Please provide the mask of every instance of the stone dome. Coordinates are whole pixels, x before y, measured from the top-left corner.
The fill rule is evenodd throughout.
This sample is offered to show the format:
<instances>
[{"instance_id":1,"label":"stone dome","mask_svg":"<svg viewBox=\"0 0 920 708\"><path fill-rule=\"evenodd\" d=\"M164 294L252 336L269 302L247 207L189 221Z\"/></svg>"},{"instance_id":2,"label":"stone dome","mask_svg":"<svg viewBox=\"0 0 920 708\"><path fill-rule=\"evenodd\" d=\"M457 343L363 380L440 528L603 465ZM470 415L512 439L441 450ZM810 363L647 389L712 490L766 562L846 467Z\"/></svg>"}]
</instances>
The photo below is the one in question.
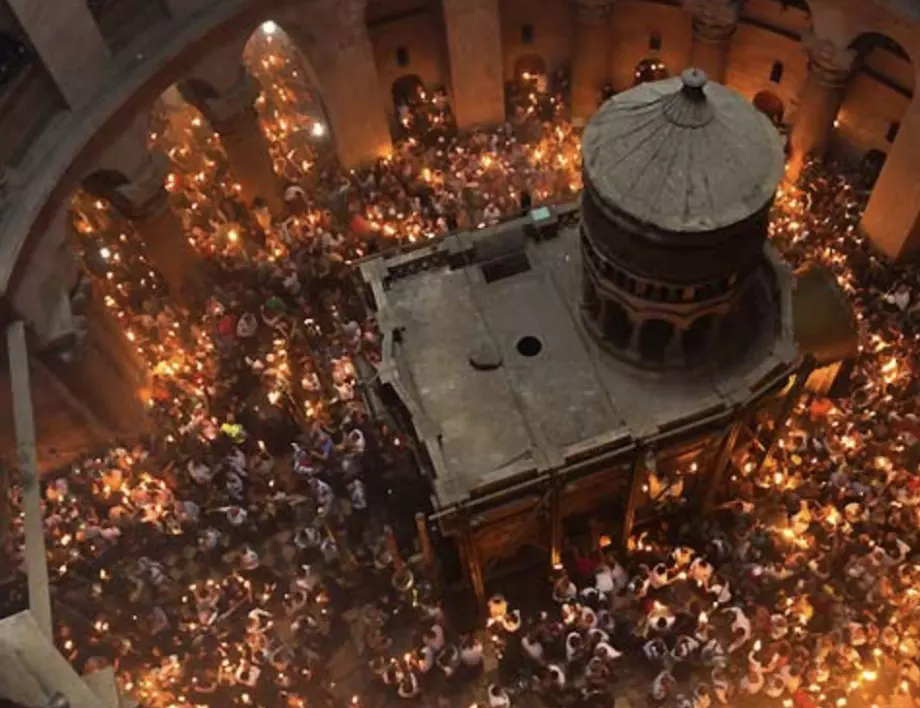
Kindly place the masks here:
<instances>
[{"instance_id":1,"label":"stone dome","mask_svg":"<svg viewBox=\"0 0 920 708\"><path fill-rule=\"evenodd\" d=\"M703 71L690 68L680 78L642 85L610 99L590 121L583 138L584 189L581 206L583 279L582 317L599 342L617 356L645 369L694 369L741 356L764 327L770 328L776 312L764 252L770 207L785 167L780 136L771 123L737 92L708 81Z\"/></svg>"},{"instance_id":2,"label":"stone dome","mask_svg":"<svg viewBox=\"0 0 920 708\"><path fill-rule=\"evenodd\" d=\"M600 207L626 216L657 231L680 236L685 245L697 234L716 232L748 219L768 206L784 173L784 157L780 136L767 118L736 92L717 83L708 82L704 71L689 69L679 78L640 85L609 100L590 121L583 136L584 181Z\"/></svg>"}]
</instances>

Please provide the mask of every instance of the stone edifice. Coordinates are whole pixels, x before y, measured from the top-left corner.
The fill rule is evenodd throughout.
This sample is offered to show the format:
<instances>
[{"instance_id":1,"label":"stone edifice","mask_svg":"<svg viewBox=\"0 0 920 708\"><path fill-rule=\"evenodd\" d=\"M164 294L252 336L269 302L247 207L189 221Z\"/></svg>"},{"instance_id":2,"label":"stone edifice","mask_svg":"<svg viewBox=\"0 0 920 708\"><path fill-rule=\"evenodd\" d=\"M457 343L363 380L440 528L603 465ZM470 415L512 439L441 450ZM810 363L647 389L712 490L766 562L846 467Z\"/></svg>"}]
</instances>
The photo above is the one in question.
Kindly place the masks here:
<instances>
[{"instance_id":1,"label":"stone edifice","mask_svg":"<svg viewBox=\"0 0 920 708\"><path fill-rule=\"evenodd\" d=\"M624 543L637 522L661 511L661 486L680 486L678 504L709 507L726 494L725 473L755 414L769 410L779 428L814 370L853 350L825 354L816 345L829 339L826 332L806 342L797 341L793 306L795 278L766 241L768 212L784 169L780 137L764 117L734 91L707 81L704 73L694 69L675 79L639 86L608 101L588 124L583 140L585 188L580 205L559 213L558 230L527 216L487 230L459 233L413 252L376 258L362 264L384 338L380 395L415 436L418 453L434 480L436 519L445 535L456 537L476 593L482 600L489 568L524 545L548 549L552 564L559 562L566 525L573 528L597 511L617 520ZM821 316L852 326L846 310L831 305Z\"/></svg>"},{"instance_id":2,"label":"stone edifice","mask_svg":"<svg viewBox=\"0 0 920 708\"><path fill-rule=\"evenodd\" d=\"M168 88L178 88L222 134L234 173L247 194L258 195L277 207L279 190L251 109L256 90L239 61L247 38L268 19L277 23L300 46L322 98L341 160L346 166L373 159L389 151L394 87L406 78L447 87L462 126L501 120L503 85L527 70L571 69L575 119L588 119L605 84L618 91L632 86L638 64L653 59L673 74L695 62L791 128L795 170L804 153L829 149L882 168L862 225L877 246L892 258L908 256L919 248L920 107L913 98L917 65L912 61L920 47L920 18L908 3L885 0L540 0L180 0L56 0L53 13L33 0L0 0L0 32L16 61L0 87L0 299L4 322L21 319L28 323L43 464L57 466L94 442L141 430L141 416L120 417L114 428L104 404L86 393L105 389L128 410L142 372L129 357L105 358L103 351L125 349L124 342L94 346L81 305L72 303L78 281L66 204L77 186L90 188L120 204L174 283L196 283L196 263L170 238L176 223L163 195L164 163L148 149L149 111ZM117 335L117 328L103 322L90 329ZM86 385L88 370L108 386ZM7 437L1 455L9 460L14 454Z\"/></svg>"}]
</instances>

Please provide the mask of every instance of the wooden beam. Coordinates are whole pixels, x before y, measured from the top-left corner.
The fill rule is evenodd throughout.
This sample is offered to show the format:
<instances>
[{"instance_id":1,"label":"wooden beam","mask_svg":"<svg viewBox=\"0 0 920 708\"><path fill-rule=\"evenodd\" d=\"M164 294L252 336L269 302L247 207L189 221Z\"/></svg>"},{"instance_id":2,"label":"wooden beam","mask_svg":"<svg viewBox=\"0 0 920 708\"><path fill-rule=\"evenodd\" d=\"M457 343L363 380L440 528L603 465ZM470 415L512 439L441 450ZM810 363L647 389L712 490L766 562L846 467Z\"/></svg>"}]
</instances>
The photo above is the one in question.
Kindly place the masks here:
<instances>
[{"instance_id":1,"label":"wooden beam","mask_svg":"<svg viewBox=\"0 0 920 708\"><path fill-rule=\"evenodd\" d=\"M426 515L420 512L415 514L416 525L420 548L426 569L430 577L436 576L436 560L434 554Z\"/></svg>"},{"instance_id":2,"label":"wooden beam","mask_svg":"<svg viewBox=\"0 0 920 708\"><path fill-rule=\"evenodd\" d=\"M460 538L461 554L467 566L468 575L480 611L484 611L486 598L483 571L479 552L471 526L470 518L467 516L463 519Z\"/></svg>"},{"instance_id":3,"label":"wooden beam","mask_svg":"<svg viewBox=\"0 0 920 708\"><path fill-rule=\"evenodd\" d=\"M768 460L772 455L785 429L789 419L805 388L809 377L815 366L814 361L809 358L803 364L797 373L784 399L778 416L763 448L763 452L759 461L750 477L757 478Z\"/></svg>"},{"instance_id":4,"label":"wooden beam","mask_svg":"<svg viewBox=\"0 0 920 708\"><path fill-rule=\"evenodd\" d=\"M563 496L565 492L565 488L563 484L554 480L552 486L550 493L550 548L551 564L554 570L562 567L562 549L563 543L562 506Z\"/></svg>"},{"instance_id":5,"label":"wooden beam","mask_svg":"<svg viewBox=\"0 0 920 708\"><path fill-rule=\"evenodd\" d=\"M624 515L621 536L621 546L626 549L634 525L637 508L646 472L645 458L649 451L645 448L639 447L636 451L632 470L632 474L626 508Z\"/></svg>"},{"instance_id":6,"label":"wooden beam","mask_svg":"<svg viewBox=\"0 0 920 708\"><path fill-rule=\"evenodd\" d=\"M744 419L740 417L729 428L725 433L722 438L718 454L713 462L703 503L703 513L707 514L713 511L724 482L724 474L732 459L740 433L745 425Z\"/></svg>"}]
</instances>

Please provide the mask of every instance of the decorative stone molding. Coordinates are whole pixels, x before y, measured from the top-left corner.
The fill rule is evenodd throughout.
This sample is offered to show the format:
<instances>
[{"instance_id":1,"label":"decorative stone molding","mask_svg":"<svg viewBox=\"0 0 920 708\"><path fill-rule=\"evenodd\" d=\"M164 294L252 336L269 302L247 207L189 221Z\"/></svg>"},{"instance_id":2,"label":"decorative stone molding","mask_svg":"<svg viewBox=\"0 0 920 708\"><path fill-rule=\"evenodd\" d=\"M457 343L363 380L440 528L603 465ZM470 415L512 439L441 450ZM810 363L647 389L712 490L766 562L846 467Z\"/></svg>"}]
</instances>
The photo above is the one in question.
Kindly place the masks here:
<instances>
[{"instance_id":1,"label":"decorative stone molding","mask_svg":"<svg viewBox=\"0 0 920 708\"><path fill-rule=\"evenodd\" d=\"M15 169L5 163L0 166L0 214L4 209L6 203L10 201L15 193L19 191L23 182L21 177Z\"/></svg>"},{"instance_id":2,"label":"decorative stone molding","mask_svg":"<svg viewBox=\"0 0 920 708\"><path fill-rule=\"evenodd\" d=\"M125 203L126 215L133 219L143 220L158 215L168 208L168 195L164 185L170 166L168 158L160 153L153 153L149 158L134 175L128 175L132 182L118 188L118 193Z\"/></svg>"},{"instance_id":3,"label":"decorative stone molding","mask_svg":"<svg viewBox=\"0 0 920 708\"><path fill-rule=\"evenodd\" d=\"M685 7L692 15L693 30L696 37L709 41L724 41L730 38L736 30L739 17L739 5L733 0L686 0Z\"/></svg>"},{"instance_id":4,"label":"decorative stone molding","mask_svg":"<svg viewBox=\"0 0 920 708\"><path fill-rule=\"evenodd\" d=\"M610 17L614 0L571 0L573 6L575 11L575 17L578 22L586 24L597 24L606 22Z\"/></svg>"},{"instance_id":5,"label":"decorative stone molding","mask_svg":"<svg viewBox=\"0 0 920 708\"><path fill-rule=\"evenodd\" d=\"M831 40L821 38L815 35L809 35L803 38L803 45L809 57L809 72L820 84L832 87L841 87L846 84L852 72L856 56L855 51L841 47Z\"/></svg>"},{"instance_id":6,"label":"decorative stone molding","mask_svg":"<svg viewBox=\"0 0 920 708\"><path fill-rule=\"evenodd\" d=\"M205 108L206 117L218 133L225 134L233 131L233 124L243 115L251 113L255 117L254 104L261 91L261 87L257 79L247 73L243 73L237 84L220 96L208 101Z\"/></svg>"}]
</instances>

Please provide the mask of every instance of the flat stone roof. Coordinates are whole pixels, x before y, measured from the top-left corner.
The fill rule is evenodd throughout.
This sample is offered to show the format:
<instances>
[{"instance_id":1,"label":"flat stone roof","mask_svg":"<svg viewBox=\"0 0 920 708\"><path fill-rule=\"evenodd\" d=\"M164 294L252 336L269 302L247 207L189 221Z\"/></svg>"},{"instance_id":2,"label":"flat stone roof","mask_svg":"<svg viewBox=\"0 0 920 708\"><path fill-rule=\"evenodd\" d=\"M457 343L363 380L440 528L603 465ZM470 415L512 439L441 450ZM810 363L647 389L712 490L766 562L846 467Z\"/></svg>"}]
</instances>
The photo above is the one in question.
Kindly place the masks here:
<instances>
[{"instance_id":1,"label":"flat stone roof","mask_svg":"<svg viewBox=\"0 0 920 708\"><path fill-rule=\"evenodd\" d=\"M407 254L379 257L361 265L365 278L373 287L384 344L380 380L392 384L411 413L416 431L433 459L438 504L442 508L541 472L560 468L589 451L612 446L617 440L646 439L673 423L731 407L750 398L753 389L779 367L798 360L789 326L778 338L769 327L747 357L728 370L689 379L686 374L662 375L638 371L606 353L583 327L579 311L581 264L578 227L563 227L558 238L537 242L527 238L524 252L531 269L488 282L480 263L451 269L444 254L468 252L477 240L494 238L494 230L451 235L438 244ZM503 364L491 370L478 370L468 361L471 353L484 350L500 357ZM537 339L542 347L535 356L522 355L518 345L525 336ZM522 229L524 219L510 227ZM424 262L435 265L418 270Z\"/></svg>"}]
</instances>

